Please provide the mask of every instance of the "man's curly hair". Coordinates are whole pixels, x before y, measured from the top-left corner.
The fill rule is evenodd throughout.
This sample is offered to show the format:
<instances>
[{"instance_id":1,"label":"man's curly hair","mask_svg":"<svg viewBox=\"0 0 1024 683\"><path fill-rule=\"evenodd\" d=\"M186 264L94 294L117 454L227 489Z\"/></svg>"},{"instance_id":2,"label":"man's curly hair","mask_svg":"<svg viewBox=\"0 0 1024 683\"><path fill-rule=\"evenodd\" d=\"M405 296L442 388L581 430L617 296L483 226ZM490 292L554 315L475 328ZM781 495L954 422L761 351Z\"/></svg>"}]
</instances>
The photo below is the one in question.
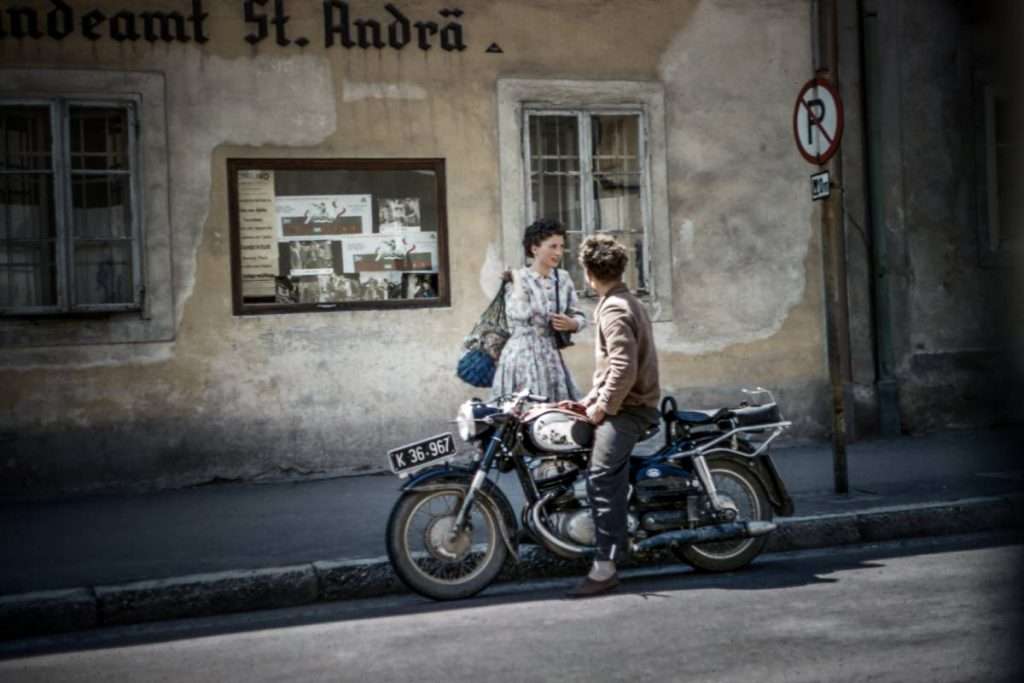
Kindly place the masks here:
<instances>
[{"instance_id":1,"label":"man's curly hair","mask_svg":"<svg viewBox=\"0 0 1024 683\"><path fill-rule=\"evenodd\" d=\"M613 282L621 279L629 260L627 248L609 235L597 234L587 238L580 247L579 264L595 278L603 282Z\"/></svg>"},{"instance_id":2,"label":"man's curly hair","mask_svg":"<svg viewBox=\"0 0 1024 683\"><path fill-rule=\"evenodd\" d=\"M548 219L539 219L527 227L524 234L523 243L524 250L526 257L530 258L533 256L532 247L538 246L550 237L557 235L566 238L566 230L558 220Z\"/></svg>"}]
</instances>

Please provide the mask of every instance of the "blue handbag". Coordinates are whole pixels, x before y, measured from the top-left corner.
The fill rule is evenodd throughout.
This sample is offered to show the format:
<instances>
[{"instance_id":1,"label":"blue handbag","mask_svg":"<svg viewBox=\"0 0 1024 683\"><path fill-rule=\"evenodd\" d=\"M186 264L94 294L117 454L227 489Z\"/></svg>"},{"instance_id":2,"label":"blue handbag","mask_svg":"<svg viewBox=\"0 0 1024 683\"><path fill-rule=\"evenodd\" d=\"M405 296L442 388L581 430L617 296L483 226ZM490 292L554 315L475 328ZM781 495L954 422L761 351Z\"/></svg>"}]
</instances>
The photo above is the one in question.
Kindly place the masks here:
<instances>
[{"instance_id":1,"label":"blue handbag","mask_svg":"<svg viewBox=\"0 0 1024 683\"><path fill-rule=\"evenodd\" d=\"M457 366L457 376L465 382L475 387L488 387L492 386L496 370L496 362L490 355L480 348L466 350L460 357Z\"/></svg>"}]
</instances>

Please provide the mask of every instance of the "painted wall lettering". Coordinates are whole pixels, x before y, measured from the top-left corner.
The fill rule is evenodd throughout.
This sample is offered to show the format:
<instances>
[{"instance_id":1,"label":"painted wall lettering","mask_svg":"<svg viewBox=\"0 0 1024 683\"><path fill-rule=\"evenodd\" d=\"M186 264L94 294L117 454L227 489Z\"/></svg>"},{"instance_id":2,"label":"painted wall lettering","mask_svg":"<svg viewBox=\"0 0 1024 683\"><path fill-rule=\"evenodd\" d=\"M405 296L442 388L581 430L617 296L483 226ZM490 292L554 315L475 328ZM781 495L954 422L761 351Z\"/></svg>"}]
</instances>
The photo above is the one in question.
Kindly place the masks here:
<instances>
[{"instance_id":1,"label":"painted wall lettering","mask_svg":"<svg viewBox=\"0 0 1024 683\"><path fill-rule=\"evenodd\" d=\"M77 35L91 41L110 40L117 42L207 43L210 39L207 29L203 0L190 0L191 13L173 9L103 11L74 4L71 0L47 0L48 7L34 7L23 1L13 2L0 10L0 40L63 40L69 36ZM322 0L323 44L325 48L339 47L366 50L402 49L411 44L424 51L437 47L446 52L460 52L467 49L464 29L460 21L464 13L459 7L441 8L435 17L409 17L393 3L385 3L379 16L357 17L352 15L349 3L343 0ZM288 0L239 0L240 18L248 28L243 40L254 46L273 36L276 46L305 48L311 41L305 36L294 35L289 27Z\"/></svg>"},{"instance_id":2,"label":"painted wall lettering","mask_svg":"<svg viewBox=\"0 0 1024 683\"><path fill-rule=\"evenodd\" d=\"M63 0L49 0L49 10L22 5L12 5L0 11L0 39L51 39L60 41L77 32L83 37L92 41L107 39L119 42L144 40L150 42L194 42L202 44L209 41L205 23L208 16L203 7L203 0L191 0L191 14L185 15L178 11L141 11L122 10L110 15L98 9L82 10Z\"/></svg>"},{"instance_id":3,"label":"painted wall lettering","mask_svg":"<svg viewBox=\"0 0 1024 683\"><path fill-rule=\"evenodd\" d=\"M413 22L392 3L387 3L384 7L388 15L386 28L387 42L383 40L385 27L378 19L351 18L349 3L342 0L323 0L324 40L325 47L341 46L347 49L383 49L387 47L400 50L410 43L414 28L418 47L425 52L434 46L434 37L440 34L440 47L446 51L461 51L466 49L463 37L463 29L458 20L464 13L459 9L441 9L439 15L449 21L442 29L436 21L419 21Z\"/></svg>"}]
</instances>

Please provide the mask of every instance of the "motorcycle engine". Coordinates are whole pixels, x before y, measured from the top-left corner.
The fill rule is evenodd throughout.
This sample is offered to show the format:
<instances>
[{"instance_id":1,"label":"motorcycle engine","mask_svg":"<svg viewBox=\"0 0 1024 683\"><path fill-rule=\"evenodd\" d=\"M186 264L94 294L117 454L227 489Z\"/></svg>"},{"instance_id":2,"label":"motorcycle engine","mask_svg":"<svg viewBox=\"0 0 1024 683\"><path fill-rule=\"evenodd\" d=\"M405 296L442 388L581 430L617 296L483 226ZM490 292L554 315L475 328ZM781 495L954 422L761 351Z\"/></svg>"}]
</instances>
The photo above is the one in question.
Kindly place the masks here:
<instances>
[{"instance_id":1,"label":"motorcycle engine","mask_svg":"<svg viewBox=\"0 0 1024 683\"><path fill-rule=\"evenodd\" d=\"M548 527L559 537L569 539L578 545L591 546L596 543L596 533L591 508L583 508L574 511L556 512L548 517ZM632 536L639 528L639 520L633 513L627 513L627 533Z\"/></svg>"},{"instance_id":2,"label":"motorcycle engine","mask_svg":"<svg viewBox=\"0 0 1024 683\"><path fill-rule=\"evenodd\" d=\"M558 537L567 538L580 545L594 545L596 538L595 528L590 508L580 510L554 513L548 519L549 527Z\"/></svg>"},{"instance_id":3,"label":"motorcycle engine","mask_svg":"<svg viewBox=\"0 0 1024 683\"><path fill-rule=\"evenodd\" d=\"M541 488L554 483L574 479L577 475L579 468L576 464L569 460L560 458L533 458L529 463L531 474L536 484Z\"/></svg>"}]
</instances>

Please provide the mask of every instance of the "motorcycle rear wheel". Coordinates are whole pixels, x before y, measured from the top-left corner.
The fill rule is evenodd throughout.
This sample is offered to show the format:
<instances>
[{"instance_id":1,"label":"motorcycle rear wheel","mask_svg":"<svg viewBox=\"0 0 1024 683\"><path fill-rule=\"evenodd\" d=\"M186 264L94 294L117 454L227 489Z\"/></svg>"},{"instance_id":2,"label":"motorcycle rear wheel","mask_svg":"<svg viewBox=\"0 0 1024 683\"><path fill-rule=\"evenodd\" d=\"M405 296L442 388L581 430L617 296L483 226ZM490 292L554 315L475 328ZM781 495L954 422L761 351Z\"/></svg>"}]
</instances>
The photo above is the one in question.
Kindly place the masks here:
<instances>
[{"instance_id":1,"label":"motorcycle rear wheel","mask_svg":"<svg viewBox=\"0 0 1024 683\"><path fill-rule=\"evenodd\" d=\"M743 465L727 460L710 460L708 465L717 491L732 500L738 507L738 521L771 521L773 517L772 507L766 492L759 479ZM763 549L767 542L767 536L689 545L674 551L677 557L697 569L712 572L733 571L749 564Z\"/></svg>"},{"instance_id":2,"label":"motorcycle rear wheel","mask_svg":"<svg viewBox=\"0 0 1024 683\"><path fill-rule=\"evenodd\" d=\"M450 532L464 495L464 489L452 489L407 492L397 501L390 516L387 529L387 551L392 565L400 579L413 591L436 600L451 600L469 597L484 590L497 576L509 554L501 536L499 514L486 498L478 497L473 504L465 530L451 539Z\"/></svg>"}]
</instances>

